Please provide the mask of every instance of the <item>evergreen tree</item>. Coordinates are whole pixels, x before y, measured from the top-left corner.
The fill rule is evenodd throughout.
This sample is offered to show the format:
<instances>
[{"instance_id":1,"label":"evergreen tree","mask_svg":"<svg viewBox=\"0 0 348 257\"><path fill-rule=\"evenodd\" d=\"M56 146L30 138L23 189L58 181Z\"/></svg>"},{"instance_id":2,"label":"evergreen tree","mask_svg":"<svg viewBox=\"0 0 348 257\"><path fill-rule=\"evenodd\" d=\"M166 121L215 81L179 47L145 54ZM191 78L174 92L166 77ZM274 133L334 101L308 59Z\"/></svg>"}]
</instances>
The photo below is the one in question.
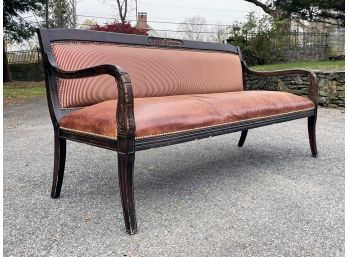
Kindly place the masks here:
<instances>
[{"instance_id":1,"label":"evergreen tree","mask_svg":"<svg viewBox=\"0 0 348 257\"><path fill-rule=\"evenodd\" d=\"M44 0L45 2L46 8L40 12L40 16L44 18L44 27L49 28L76 28L76 7L75 9L76 1L74 0Z\"/></svg>"},{"instance_id":2,"label":"evergreen tree","mask_svg":"<svg viewBox=\"0 0 348 257\"><path fill-rule=\"evenodd\" d=\"M279 20L287 20L293 18L293 19L313 21L316 22L324 22L337 25L344 26L345 12L345 4L344 0L267 0L265 3L261 1L257 0L244 0L251 3L252 3L261 8L268 14L275 18Z\"/></svg>"},{"instance_id":3,"label":"evergreen tree","mask_svg":"<svg viewBox=\"0 0 348 257\"><path fill-rule=\"evenodd\" d=\"M5 44L5 40L19 42L29 38L34 34L35 28L23 17L26 13L31 12L35 13L42 10L44 0L4 0L3 5L3 12L4 46ZM5 47L3 48L4 54L3 63L4 81L11 81L11 75L10 70L8 65L6 52Z\"/></svg>"}]
</instances>

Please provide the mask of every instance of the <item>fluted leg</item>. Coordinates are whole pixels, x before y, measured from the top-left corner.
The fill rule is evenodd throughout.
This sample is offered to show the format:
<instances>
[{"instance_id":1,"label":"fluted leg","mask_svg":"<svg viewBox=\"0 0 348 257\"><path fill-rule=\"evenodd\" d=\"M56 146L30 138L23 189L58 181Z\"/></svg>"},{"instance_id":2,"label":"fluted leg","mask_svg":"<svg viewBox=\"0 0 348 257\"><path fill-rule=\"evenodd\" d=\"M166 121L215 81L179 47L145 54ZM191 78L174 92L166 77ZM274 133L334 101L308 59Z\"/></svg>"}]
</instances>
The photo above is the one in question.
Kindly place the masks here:
<instances>
[{"instance_id":1,"label":"fluted leg","mask_svg":"<svg viewBox=\"0 0 348 257\"><path fill-rule=\"evenodd\" d=\"M124 218L125 222L126 230L129 234L135 234L137 231L137 224L135 211L134 188L133 178L134 166L135 155L134 146L134 140L129 140L126 138L120 138L119 136L118 141L119 146L118 159L118 167L119 185L122 204Z\"/></svg>"},{"instance_id":2,"label":"fluted leg","mask_svg":"<svg viewBox=\"0 0 348 257\"><path fill-rule=\"evenodd\" d=\"M53 180L51 193L51 197L54 198L58 198L60 195L62 185L63 181L65 164L66 156L66 139L60 137L55 132L54 141L54 167Z\"/></svg>"},{"instance_id":3,"label":"fluted leg","mask_svg":"<svg viewBox=\"0 0 348 257\"><path fill-rule=\"evenodd\" d=\"M241 134L240 141L239 139L238 147L242 147L243 146L247 136L248 132L248 130L243 130Z\"/></svg>"},{"instance_id":4,"label":"fluted leg","mask_svg":"<svg viewBox=\"0 0 348 257\"><path fill-rule=\"evenodd\" d=\"M315 114L314 116L308 117L308 128L309 140L311 151L313 157L317 157L318 155L317 147L316 142L316 121L317 117Z\"/></svg>"}]
</instances>

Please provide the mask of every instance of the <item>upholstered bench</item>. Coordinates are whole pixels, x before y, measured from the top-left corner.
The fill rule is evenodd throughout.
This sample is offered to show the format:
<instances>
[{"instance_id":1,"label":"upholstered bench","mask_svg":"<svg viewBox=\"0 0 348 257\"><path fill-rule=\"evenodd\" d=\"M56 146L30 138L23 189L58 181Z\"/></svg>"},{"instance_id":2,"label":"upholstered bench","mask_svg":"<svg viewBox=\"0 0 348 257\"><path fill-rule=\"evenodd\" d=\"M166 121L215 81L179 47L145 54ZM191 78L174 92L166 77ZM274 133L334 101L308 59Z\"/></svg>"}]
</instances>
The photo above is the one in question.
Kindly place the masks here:
<instances>
[{"instance_id":1,"label":"upholstered bench","mask_svg":"<svg viewBox=\"0 0 348 257\"><path fill-rule=\"evenodd\" d=\"M309 138L312 155L317 156L315 133L318 91L317 80L314 73L304 70L293 70L269 72L258 72L250 70L244 62L239 48L231 45L158 38L112 33L61 29L53 30L39 29L38 33L46 78L48 105L54 129L54 138L55 150L53 183L51 197L59 197L63 179L67 139L117 151L119 184L124 217L127 232L132 234L137 232L134 200L133 179L134 160L136 151L194 140L238 131L242 132L238 146L243 146L249 129L276 123L307 117ZM256 76L266 76L296 74L308 75L310 83L308 93L308 98L284 92L262 91L247 91L244 79L247 73Z\"/></svg>"}]
</instances>

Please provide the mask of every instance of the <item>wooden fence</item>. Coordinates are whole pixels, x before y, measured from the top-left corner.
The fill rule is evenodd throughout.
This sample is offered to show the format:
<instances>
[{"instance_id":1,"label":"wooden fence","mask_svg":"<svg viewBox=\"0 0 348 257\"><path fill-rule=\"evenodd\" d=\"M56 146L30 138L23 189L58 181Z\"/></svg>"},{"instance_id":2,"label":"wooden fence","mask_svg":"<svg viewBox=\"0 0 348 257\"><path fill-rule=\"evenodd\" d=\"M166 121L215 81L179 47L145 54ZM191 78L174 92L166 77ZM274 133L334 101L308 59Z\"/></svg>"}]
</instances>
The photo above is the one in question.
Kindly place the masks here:
<instances>
[{"instance_id":1,"label":"wooden fence","mask_svg":"<svg viewBox=\"0 0 348 257\"><path fill-rule=\"evenodd\" d=\"M17 51L13 51L7 52L7 55L9 64L17 64L36 63L41 62L41 55L39 49L40 48L36 48L29 50Z\"/></svg>"}]
</instances>

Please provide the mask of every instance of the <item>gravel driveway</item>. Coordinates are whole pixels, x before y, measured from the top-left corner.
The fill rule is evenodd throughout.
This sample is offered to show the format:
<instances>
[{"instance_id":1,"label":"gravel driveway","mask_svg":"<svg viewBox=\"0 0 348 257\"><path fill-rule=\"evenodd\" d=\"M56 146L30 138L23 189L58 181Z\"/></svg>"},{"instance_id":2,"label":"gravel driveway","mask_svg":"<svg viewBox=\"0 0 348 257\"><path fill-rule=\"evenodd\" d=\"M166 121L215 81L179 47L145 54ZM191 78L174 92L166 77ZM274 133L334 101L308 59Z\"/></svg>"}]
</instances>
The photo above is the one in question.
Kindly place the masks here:
<instances>
[{"instance_id":1,"label":"gravel driveway","mask_svg":"<svg viewBox=\"0 0 348 257\"><path fill-rule=\"evenodd\" d=\"M317 129L319 159L311 158L305 119L270 126L251 130L243 148L237 148L239 133L232 134L136 153L135 178L135 191L139 233L131 237L125 232L118 189L116 153L77 143L68 142L68 147L65 179L60 199L50 199L53 159L53 131L45 99L41 98L34 101L4 107L4 256L130 256L134 257L173 256L217 256L296 256L317 257L344 256L344 114L342 110L319 108Z\"/></svg>"}]
</instances>

